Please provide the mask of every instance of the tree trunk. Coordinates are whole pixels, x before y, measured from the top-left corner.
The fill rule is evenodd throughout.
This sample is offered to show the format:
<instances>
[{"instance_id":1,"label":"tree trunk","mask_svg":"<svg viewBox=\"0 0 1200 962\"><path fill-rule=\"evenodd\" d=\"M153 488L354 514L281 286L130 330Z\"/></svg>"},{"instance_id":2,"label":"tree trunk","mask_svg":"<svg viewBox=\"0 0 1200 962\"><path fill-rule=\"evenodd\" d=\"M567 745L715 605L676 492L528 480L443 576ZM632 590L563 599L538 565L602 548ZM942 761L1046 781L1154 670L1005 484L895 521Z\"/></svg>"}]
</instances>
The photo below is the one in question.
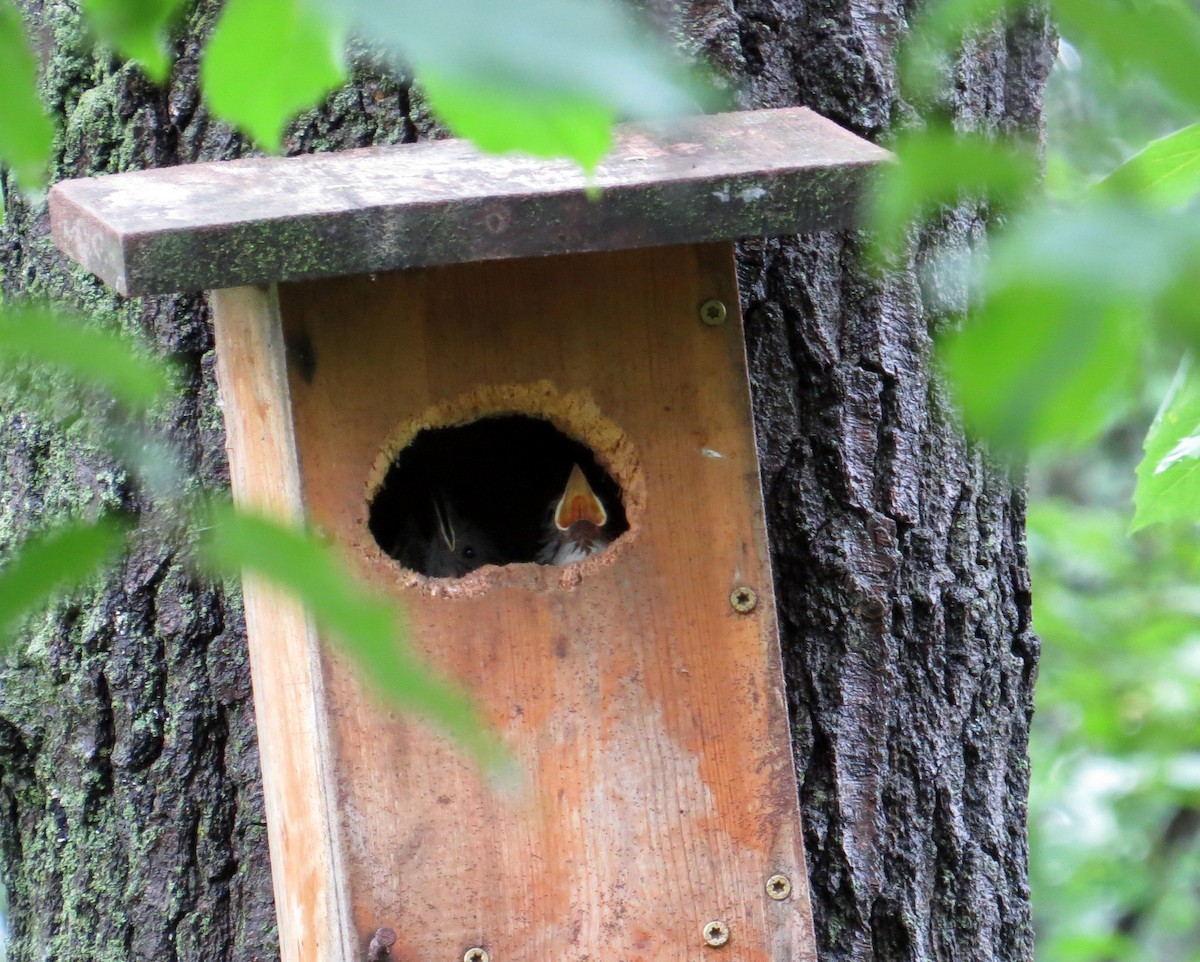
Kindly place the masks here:
<instances>
[{"instance_id":1,"label":"tree trunk","mask_svg":"<svg viewBox=\"0 0 1200 962\"><path fill-rule=\"evenodd\" d=\"M965 308L966 292L930 282L922 291L915 266L879 286L864 273L855 234L826 234L743 245L740 268L819 946L823 960L1026 960L1032 957L1026 858L1027 739L1037 647L1030 630L1022 493L963 439L930 364L930 327ZM140 514L139 547L102 591L59 606L32 628L4 670L0 695L0 839L11 904L11 959L266 960L278 957L246 651L237 595L192 580L159 507L81 434L82 427L21 415L10 388L0 388L0 549L56 513L121 503ZM746 106L805 104L880 143L912 110L898 98L894 62L907 11L889 0L699 1L663 14L740 81ZM55 178L242 155L247 144L208 117L196 94L198 50L219 5L200 2L180 32L178 63L165 90L92 52L73 3L24 2L47 72L47 96L62 125ZM207 307L200 296L119 300L57 254L49 240L45 205L7 190L0 249L4 297L48 296L115 318L182 362L186 387L163 420L199 485L227 484ZM1053 42L1044 17L1034 12L969 42L941 108L959 127L1036 135ZM295 126L287 147L296 153L413 139L430 133L431 121L404 78L379 76L364 58L353 83ZM987 212L964 206L923 233L914 261L982 244Z\"/></svg>"}]
</instances>

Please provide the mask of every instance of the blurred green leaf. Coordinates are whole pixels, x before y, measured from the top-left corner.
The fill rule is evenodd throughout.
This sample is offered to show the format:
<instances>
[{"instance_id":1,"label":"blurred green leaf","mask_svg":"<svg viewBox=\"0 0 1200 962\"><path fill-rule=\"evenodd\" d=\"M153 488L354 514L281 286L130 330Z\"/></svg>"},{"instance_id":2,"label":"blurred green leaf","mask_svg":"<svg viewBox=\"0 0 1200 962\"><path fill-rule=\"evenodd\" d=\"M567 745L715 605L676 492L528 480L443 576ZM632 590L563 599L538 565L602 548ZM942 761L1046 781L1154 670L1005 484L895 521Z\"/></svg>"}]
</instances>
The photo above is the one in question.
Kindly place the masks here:
<instances>
[{"instance_id":1,"label":"blurred green leaf","mask_svg":"<svg viewBox=\"0 0 1200 962\"><path fill-rule=\"evenodd\" d=\"M43 186L53 135L53 128L37 94L37 76L35 62L27 43L20 15L10 0L0 0L0 118L0 159L12 169L21 183L28 188Z\"/></svg>"},{"instance_id":2,"label":"blurred green leaf","mask_svg":"<svg viewBox=\"0 0 1200 962\"><path fill-rule=\"evenodd\" d=\"M434 69L421 71L424 89L439 116L457 135L471 139L481 150L493 153L517 151L541 157L570 157L587 170L593 170L611 146L614 115L611 105L568 95L544 97L540 103L519 90L504 90L496 87L462 86L442 82Z\"/></svg>"},{"instance_id":3,"label":"blurred green leaf","mask_svg":"<svg viewBox=\"0 0 1200 962\"><path fill-rule=\"evenodd\" d=\"M1116 461L1111 451L1132 449L1137 432L1127 423L1104 434L1105 453L1077 452L1055 469L1056 483L1084 505L1031 503L1028 520L1035 628L1043 640L1032 742L1031 877L1039 962L1140 962L1144 959L1200 960L1195 894L1200 884L1200 845L1174 859L1156 858L1175 813L1196 804L1200 715L1200 552L1195 525L1154 528L1129 539L1125 497L1131 486L1132 453ZM1089 438L1142 396L1128 389L1158 351L1156 338L1200 348L1200 264L1196 220L1167 209L1197 195L1188 134L1182 132L1125 162L1152 139L1195 123L1200 87L1199 7L1187 0L1051 0L1064 44L1048 102L1049 178L1059 197L1078 202L1072 208L1023 218L989 236L990 270L974 278L979 304L962 335L944 345L972 425L1013 446ZM901 60L905 97L919 112L948 110L965 73L977 68L980 43L988 56L1011 40L1002 16L1027 4L998 0L933 0L920 6ZM1152 470L1176 445L1200 434L1200 414L1191 388L1173 396L1183 427L1142 468ZM919 185L905 184L891 202L891 246L921 206ZM1096 510L1098 480L1122 509ZM1018 30L1039 29L1036 13L1020 20ZM1090 459L1103 462L1099 475L1078 469ZM959 199L930 189L934 205ZM948 185L959 183L950 171L934 176ZM1121 166L1098 190L1088 185ZM1159 480L1186 469L1181 458ZM935 279L954 267L946 259Z\"/></svg>"},{"instance_id":4,"label":"blurred green leaf","mask_svg":"<svg viewBox=\"0 0 1200 962\"><path fill-rule=\"evenodd\" d=\"M1069 961L1088 962L1096 960L1117 958L1129 951L1136 949L1136 943L1126 937L1112 933L1089 932L1065 936L1058 939L1053 949L1055 957Z\"/></svg>"},{"instance_id":5,"label":"blurred green leaf","mask_svg":"<svg viewBox=\"0 0 1200 962\"><path fill-rule=\"evenodd\" d=\"M1168 206L1182 204L1200 195L1200 122L1153 141L1099 183L1096 187L1103 192L1130 195Z\"/></svg>"},{"instance_id":6,"label":"blurred green leaf","mask_svg":"<svg viewBox=\"0 0 1200 962\"><path fill-rule=\"evenodd\" d=\"M943 356L970 428L1003 450L1023 449L1055 442L1083 443L1113 418L1113 402L1127 389L1136 368L1139 334L1137 305L1106 303L1102 297L1089 298L1051 283L1029 283L990 292L985 307L969 321L962 332L944 341Z\"/></svg>"},{"instance_id":7,"label":"blurred green leaf","mask_svg":"<svg viewBox=\"0 0 1200 962\"><path fill-rule=\"evenodd\" d=\"M1131 528L1135 531L1155 523L1170 522L1200 522L1200 376L1189 358L1181 363L1175 379L1145 440L1145 455L1137 470L1138 481L1134 498L1136 509Z\"/></svg>"},{"instance_id":8,"label":"blurred green leaf","mask_svg":"<svg viewBox=\"0 0 1200 962\"><path fill-rule=\"evenodd\" d=\"M201 71L205 94L214 111L247 132L268 149L278 150L284 125L298 110L311 106L345 78L340 53L341 31L331 26L348 14L361 33L388 48L400 63L415 65L434 110L454 132L493 152L521 151L539 156L567 156L591 171L609 147L615 119L657 117L691 112L717 102L712 87L670 53L666 43L655 43L628 10L608 0L353 0L348 4L323 0L247 0L230 0L206 49Z\"/></svg>"},{"instance_id":9,"label":"blurred green leaf","mask_svg":"<svg viewBox=\"0 0 1200 962\"><path fill-rule=\"evenodd\" d=\"M910 33L902 49L900 60L900 71L903 87L908 95L917 99L934 96L944 80L944 71L951 58L955 57L964 37L969 31L999 20L1005 13L1028 5L1029 0L935 0L919 10Z\"/></svg>"},{"instance_id":10,"label":"blurred green leaf","mask_svg":"<svg viewBox=\"0 0 1200 962\"><path fill-rule=\"evenodd\" d=\"M183 0L82 0L82 6L99 38L125 58L137 61L151 79L158 83L165 81L170 71L170 43L169 30L176 15L183 5Z\"/></svg>"},{"instance_id":11,"label":"blurred green leaf","mask_svg":"<svg viewBox=\"0 0 1200 962\"><path fill-rule=\"evenodd\" d=\"M960 332L943 340L943 354L971 428L1004 448L1023 448L1052 443L1077 444L1088 440L1118 413L1138 371L1149 319L1170 310L1191 312L1200 319L1200 297L1181 301L1177 281L1192 268L1197 230L1177 219L1124 208L1103 208L1098 205L1063 213L1045 211L1019 220L994 242L983 303Z\"/></svg>"},{"instance_id":12,"label":"blurred green leaf","mask_svg":"<svg viewBox=\"0 0 1200 962\"><path fill-rule=\"evenodd\" d=\"M0 310L0 367L7 361L25 361L52 366L82 382L105 389L134 410L148 407L164 394L170 382L169 367L161 362L138 353L129 340L118 334L86 327L46 309L24 308Z\"/></svg>"},{"instance_id":13,"label":"blurred green leaf","mask_svg":"<svg viewBox=\"0 0 1200 962\"><path fill-rule=\"evenodd\" d=\"M1194 105L1200 104L1200 16L1185 0L1053 0L1052 6L1061 32L1075 44L1127 73L1152 77L1177 96ZM1033 5L1027 0L942 0L926 9L917 22L902 55L902 75L906 88L915 96L929 96L946 84L948 65L958 54L959 43L972 30L998 23L1003 15Z\"/></svg>"},{"instance_id":14,"label":"blurred green leaf","mask_svg":"<svg viewBox=\"0 0 1200 962\"><path fill-rule=\"evenodd\" d=\"M1034 595L1034 626L1043 641L1032 742L1031 868L1039 959L1055 962L1075 957L1086 962L1138 962L1149 958L1193 961L1192 953L1169 950L1170 939L1194 945L1196 884L1200 883L1199 849L1174 859L1165 851L1175 814L1196 802L1195 782L1182 770L1200 747L1200 564L1200 544L1191 528L1158 528L1128 538L1126 511L1094 507L1089 469L1077 488L1084 504L1041 500L1030 505L1028 528ZM1131 467L1092 452L1072 458L1071 484L1076 484L1080 462L1092 461L1092 468ZM1144 916L1137 936L1118 930L1130 910ZM1127 429L1121 428L1107 437L1124 451Z\"/></svg>"},{"instance_id":15,"label":"blurred green leaf","mask_svg":"<svg viewBox=\"0 0 1200 962\"><path fill-rule=\"evenodd\" d=\"M1087 195L1092 186L1153 141L1196 121L1197 111L1166 91L1156 80L1143 74L1118 71L1092 48L1081 52L1065 37L1059 40L1059 56L1046 88L1047 179L1050 196L1085 203L1092 199Z\"/></svg>"},{"instance_id":16,"label":"blurred green leaf","mask_svg":"<svg viewBox=\"0 0 1200 962\"><path fill-rule=\"evenodd\" d=\"M476 139L490 149L518 150L539 155L563 152L587 168L594 167L601 144L607 144L613 119L646 118L692 113L716 100L713 92L624 7L609 0L352 0L335 6L349 10L362 32L429 75L427 86L432 106L458 134Z\"/></svg>"},{"instance_id":17,"label":"blurred green leaf","mask_svg":"<svg viewBox=\"0 0 1200 962\"><path fill-rule=\"evenodd\" d=\"M919 217L931 213L941 206L957 203L971 196L985 196L993 203L1003 202L1031 188L1038 179L1038 164L1032 153L1020 148L994 142L978 135L960 135L941 127L903 136L894 147L899 163L885 166L872 193L868 220L875 233L879 252L885 255L899 247L910 224Z\"/></svg>"},{"instance_id":18,"label":"blurred green leaf","mask_svg":"<svg viewBox=\"0 0 1200 962\"><path fill-rule=\"evenodd\" d=\"M1200 13L1185 0L1055 0L1054 5L1061 31L1086 52L1102 58L1118 69L1131 74L1153 77L1176 96L1197 108L1200 104Z\"/></svg>"},{"instance_id":19,"label":"blurred green leaf","mask_svg":"<svg viewBox=\"0 0 1200 962\"><path fill-rule=\"evenodd\" d=\"M321 628L330 633L359 664L362 678L387 699L405 704L437 722L486 766L495 772L510 765L508 756L460 690L439 680L413 659L405 639L407 627L400 611L389 599L366 590L349 572L332 547L305 532L223 506L215 510L201 549L202 559L227 576L248 571L285 590L305 605Z\"/></svg>"},{"instance_id":20,"label":"blurred green leaf","mask_svg":"<svg viewBox=\"0 0 1200 962\"><path fill-rule=\"evenodd\" d=\"M109 563L123 545L125 527L110 517L94 523L77 522L31 538L12 554L0 573L0 645L7 647L12 630L21 619L59 595L85 584Z\"/></svg>"},{"instance_id":21,"label":"blurred green leaf","mask_svg":"<svg viewBox=\"0 0 1200 962\"><path fill-rule=\"evenodd\" d=\"M284 128L297 112L316 105L326 94L346 80L343 50L344 34L332 3L327 9L309 0L229 0L205 49L201 66L201 79L206 99L215 113L250 134L263 149L279 151Z\"/></svg>"}]
</instances>

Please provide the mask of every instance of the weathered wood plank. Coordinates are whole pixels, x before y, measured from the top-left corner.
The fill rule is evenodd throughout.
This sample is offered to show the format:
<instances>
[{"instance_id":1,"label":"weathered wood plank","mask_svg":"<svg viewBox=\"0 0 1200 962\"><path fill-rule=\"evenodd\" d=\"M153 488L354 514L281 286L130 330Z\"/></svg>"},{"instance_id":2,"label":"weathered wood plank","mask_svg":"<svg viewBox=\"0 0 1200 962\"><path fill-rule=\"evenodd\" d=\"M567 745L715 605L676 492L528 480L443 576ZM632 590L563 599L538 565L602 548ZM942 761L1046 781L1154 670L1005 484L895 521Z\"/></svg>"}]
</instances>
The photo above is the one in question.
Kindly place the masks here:
<instances>
[{"instance_id":1,"label":"weathered wood plank","mask_svg":"<svg viewBox=\"0 0 1200 962\"><path fill-rule=\"evenodd\" d=\"M261 158L142 171L59 183L49 193L53 238L62 250L124 294L167 293L481 260L766 236L847 225L871 171L891 155L803 107L690 117L659 129L622 127L616 147L591 181L602 193L599 199L587 198L588 180L574 163L482 154L467 142L454 140L285 158Z\"/></svg>"},{"instance_id":2,"label":"weathered wood plank","mask_svg":"<svg viewBox=\"0 0 1200 962\"><path fill-rule=\"evenodd\" d=\"M627 962L814 962L815 952L732 255L728 244L468 264L281 286L280 295L302 482L310 517L380 589L402 600L411 618L414 648L441 674L462 684L519 761L527 779L524 793L499 795L461 753L419 720L375 704L333 646L325 649L324 680L350 904L361 952L380 925L397 929L396 958L453 962L478 945L496 962L619 960ZM496 413L543 417L588 445L621 486L631 529L603 554L569 569L525 563L483 568L458 581L421 580L383 552L368 527L368 501L394 446L419 426ZM716 327L701 322L698 307L714 297L729 305L729 319ZM731 591L742 584L758 591L758 606L743 614L731 607ZM717 919L730 929L728 946L707 948L703 928ZM792 881L791 895L776 901L766 884L778 872ZM487 489L495 466L479 464L477 484Z\"/></svg>"},{"instance_id":3,"label":"weathered wood plank","mask_svg":"<svg viewBox=\"0 0 1200 962\"><path fill-rule=\"evenodd\" d=\"M280 945L283 962L356 962L341 854L326 713L317 634L302 605L249 574L244 580L244 597ZM220 390L224 408L232 488L237 505L283 520L297 520L305 516L276 290L245 287L212 292Z\"/></svg>"}]
</instances>

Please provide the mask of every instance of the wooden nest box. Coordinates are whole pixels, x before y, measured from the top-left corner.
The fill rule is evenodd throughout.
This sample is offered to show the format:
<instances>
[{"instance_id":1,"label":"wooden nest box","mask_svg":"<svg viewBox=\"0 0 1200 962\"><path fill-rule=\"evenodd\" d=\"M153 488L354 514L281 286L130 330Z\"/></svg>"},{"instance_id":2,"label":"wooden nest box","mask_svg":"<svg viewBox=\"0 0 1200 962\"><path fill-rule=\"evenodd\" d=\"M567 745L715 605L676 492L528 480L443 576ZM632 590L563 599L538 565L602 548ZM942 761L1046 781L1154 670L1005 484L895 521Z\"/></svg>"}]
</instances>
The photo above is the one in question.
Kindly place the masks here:
<instances>
[{"instance_id":1,"label":"wooden nest box","mask_svg":"<svg viewBox=\"0 0 1200 962\"><path fill-rule=\"evenodd\" d=\"M484 156L459 141L168 168L58 184L49 195L54 237L60 248L126 295L211 290L234 494L240 503L321 526L358 568L409 610L419 655L465 688L525 769L528 790L500 796L473 764L422 720L382 708L335 651L323 649L303 612L251 581L245 602L283 960L362 961L381 926L398 933L390 956L409 962L804 962L815 953L731 239L846 226L869 174L888 154L800 108L691 118L659 134L627 129L590 185L571 163ZM601 549L582 560L554 560L550 543L575 521L566 485L575 465L603 511Z\"/></svg>"}]
</instances>

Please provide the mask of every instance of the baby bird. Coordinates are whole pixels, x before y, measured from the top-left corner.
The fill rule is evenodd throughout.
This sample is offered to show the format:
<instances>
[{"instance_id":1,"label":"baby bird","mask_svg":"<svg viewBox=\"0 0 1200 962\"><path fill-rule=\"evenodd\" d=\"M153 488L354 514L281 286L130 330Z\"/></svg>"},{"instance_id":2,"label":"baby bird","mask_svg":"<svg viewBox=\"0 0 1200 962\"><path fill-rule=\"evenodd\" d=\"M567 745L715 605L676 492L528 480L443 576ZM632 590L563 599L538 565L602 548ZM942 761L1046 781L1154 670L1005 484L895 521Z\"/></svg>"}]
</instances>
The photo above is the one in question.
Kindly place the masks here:
<instances>
[{"instance_id":1,"label":"baby bird","mask_svg":"<svg viewBox=\"0 0 1200 962\"><path fill-rule=\"evenodd\" d=\"M504 561L492 539L481 529L463 517L451 503L436 494L433 499L434 528L432 536L426 544L419 569L426 576L440 578L457 578L487 564L500 564Z\"/></svg>"},{"instance_id":2,"label":"baby bird","mask_svg":"<svg viewBox=\"0 0 1200 962\"><path fill-rule=\"evenodd\" d=\"M612 542L612 535L605 530L609 514L589 484L577 463L571 471L563 494L556 504L547 527L547 537L538 553L536 560L542 564L564 566L602 552Z\"/></svg>"}]
</instances>

